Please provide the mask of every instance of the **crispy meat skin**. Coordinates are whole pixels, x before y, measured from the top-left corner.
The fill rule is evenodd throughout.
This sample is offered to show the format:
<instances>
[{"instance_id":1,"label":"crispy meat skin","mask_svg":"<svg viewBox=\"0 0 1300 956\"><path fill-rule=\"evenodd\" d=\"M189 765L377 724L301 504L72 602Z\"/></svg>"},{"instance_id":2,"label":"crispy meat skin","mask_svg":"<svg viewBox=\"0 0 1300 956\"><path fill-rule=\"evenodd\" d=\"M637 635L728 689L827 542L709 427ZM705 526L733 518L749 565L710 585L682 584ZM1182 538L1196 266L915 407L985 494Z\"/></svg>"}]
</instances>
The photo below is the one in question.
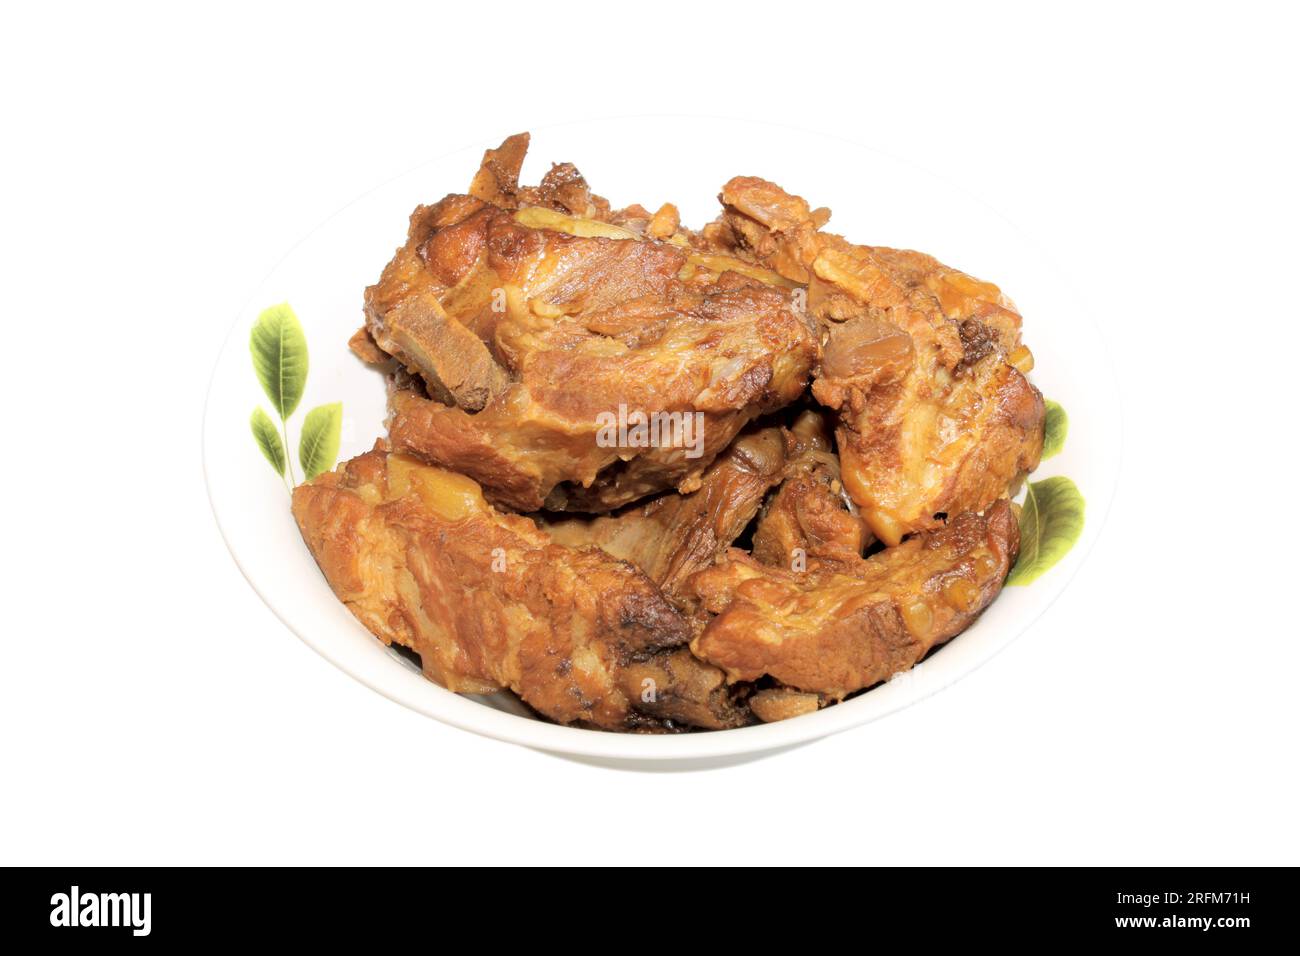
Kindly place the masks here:
<instances>
[{"instance_id":1,"label":"crispy meat skin","mask_svg":"<svg viewBox=\"0 0 1300 956\"><path fill-rule=\"evenodd\" d=\"M819 229L826 221L800 198L754 177L737 177L723 187L724 214L713 234L786 276L808 284L808 307L827 327L823 361L811 391L818 401L839 413L836 433L844 482L876 536L893 545L909 533L941 526L944 515L985 509L1022 474L1036 467L1041 451L1044 407L1041 395L1021 374L1033 361L1019 341L1020 317L998 289L915 252L857 245Z\"/></svg>"},{"instance_id":2,"label":"crispy meat skin","mask_svg":"<svg viewBox=\"0 0 1300 956\"><path fill-rule=\"evenodd\" d=\"M604 220L614 218L572 167L555 167L537 189L518 187L518 170L526 143L514 138L488 154L468 196L452 196L413 213L407 241L366 294L367 327L377 345L422 376L429 398L412 391L395 393L389 429L393 447L477 479L493 501L518 510L608 511L663 489L693 486L712 460L751 419L786 405L802 394L819 351L813 323L792 309L788 282L750 262L720 255L696 257L683 237L677 244L648 237L669 233L676 216L670 210L641 221L645 235ZM627 412L703 414L705 443L698 457L681 447L601 447L598 415Z\"/></svg>"},{"instance_id":3,"label":"crispy meat skin","mask_svg":"<svg viewBox=\"0 0 1300 956\"><path fill-rule=\"evenodd\" d=\"M488 693L508 687L539 712L556 721L614 729L637 729L661 719L691 720L713 727L734 726L749 719L710 667L669 654L689 639L689 624L642 573L594 548L572 549L553 544L526 518L499 513L486 503L474 481L376 449L294 490L293 512L305 540L338 598L382 641L410 647L420 655L426 676L456 692ZM649 677L659 686L654 701L643 701L642 681Z\"/></svg>"},{"instance_id":4,"label":"crispy meat skin","mask_svg":"<svg viewBox=\"0 0 1300 956\"><path fill-rule=\"evenodd\" d=\"M963 631L999 592L1019 547L1018 525L1009 503L1004 499L991 506L986 516L968 513L957 516L942 530L923 533L851 566L829 565L800 574L764 565L738 550L717 566L700 572L688 583L712 617L690 647L697 656L724 669L732 681L753 681L767 674L790 688L840 698L912 667L928 650Z\"/></svg>"}]
</instances>

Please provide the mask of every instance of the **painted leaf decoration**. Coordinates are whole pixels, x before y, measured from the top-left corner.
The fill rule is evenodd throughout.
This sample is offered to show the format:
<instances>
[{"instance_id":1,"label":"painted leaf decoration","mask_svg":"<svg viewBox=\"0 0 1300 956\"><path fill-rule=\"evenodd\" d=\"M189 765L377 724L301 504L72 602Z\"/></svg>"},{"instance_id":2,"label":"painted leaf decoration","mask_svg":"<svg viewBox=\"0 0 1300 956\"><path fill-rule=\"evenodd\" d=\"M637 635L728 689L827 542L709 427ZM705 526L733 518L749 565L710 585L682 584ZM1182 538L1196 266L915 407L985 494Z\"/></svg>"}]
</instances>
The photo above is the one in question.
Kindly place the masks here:
<instances>
[{"instance_id":1,"label":"painted leaf decoration","mask_svg":"<svg viewBox=\"0 0 1300 956\"><path fill-rule=\"evenodd\" d=\"M1077 542L1084 526L1085 500L1072 480L1059 476L1028 484L1019 519L1021 542L1019 557L1007 580L1007 585L1025 585L1031 583L1061 560Z\"/></svg>"},{"instance_id":2,"label":"painted leaf decoration","mask_svg":"<svg viewBox=\"0 0 1300 956\"><path fill-rule=\"evenodd\" d=\"M283 477L286 466L286 454L279 434L271 418L259 407L254 410L250 419L250 424L253 435L264 456L279 475Z\"/></svg>"},{"instance_id":3,"label":"painted leaf decoration","mask_svg":"<svg viewBox=\"0 0 1300 956\"><path fill-rule=\"evenodd\" d=\"M306 338L296 315L286 302L268 308L261 313L250 334L250 349L256 374L273 408L283 421L297 408L302 397L308 373L308 352Z\"/></svg>"},{"instance_id":4,"label":"painted leaf decoration","mask_svg":"<svg viewBox=\"0 0 1300 956\"><path fill-rule=\"evenodd\" d=\"M1044 439L1041 459L1045 460L1054 456L1062 450L1068 433L1069 423L1068 415L1060 404L1051 400L1046 400L1046 409Z\"/></svg>"},{"instance_id":5,"label":"painted leaf decoration","mask_svg":"<svg viewBox=\"0 0 1300 956\"><path fill-rule=\"evenodd\" d=\"M334 467L339 451L342 419L342 403L336 402L316 407L309 411L302 426L299 449L299 460L305 475L305 480L310 480Z\"/></svg>"}]
</instances>

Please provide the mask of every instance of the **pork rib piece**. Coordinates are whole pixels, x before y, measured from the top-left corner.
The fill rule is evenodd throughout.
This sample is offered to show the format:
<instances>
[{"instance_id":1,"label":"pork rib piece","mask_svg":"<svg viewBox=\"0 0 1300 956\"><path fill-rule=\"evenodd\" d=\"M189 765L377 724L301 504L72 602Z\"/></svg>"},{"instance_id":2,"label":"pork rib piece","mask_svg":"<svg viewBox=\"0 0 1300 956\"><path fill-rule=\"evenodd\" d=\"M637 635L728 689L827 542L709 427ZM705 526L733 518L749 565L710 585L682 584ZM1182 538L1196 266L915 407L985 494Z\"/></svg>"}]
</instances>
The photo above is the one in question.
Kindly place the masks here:
<instances>
[{"instance_id":1,"label":"pork rib piece","mask_svg":"<svg viewBox=\"0 0 1300 956\"><path fill-rule=\"evenodd\" d=\"M807 409L797 417L790 430L792 445L784 477L777 491L765 505L753 536L752 555L759 562L787 568L805 567L810 562L855 562L874 539L844 488L828 425L823 414Z\"/></svg>"},{"instance_id":2,"label":"pork rib piece","mask_svg":"<svg viewBox=\"0 0 1300 956\"><path fill-rule=\"evenodd\" d=\"M724 215L707 233L723 248L731 248L807 287L808 310L825 325L824 357L812 388L815 399L838 413L836 435L844 483L877 538L894 545L909 533L940 527L947 515L985 509L1022 475L1036 467L1041 452L1044 412L1042 396L1021 374L1032 368L1032 357L1020 341L1020 315L997 287L947 267L931 257L914 252L853 244L821 229L829 214L761 179L740 176L723 186Z\"/></svg>"},{"instance_id":3,"label":"pork rib piece","mask_svg":"<svg viewBox=\"0 0 1300 956\"><path fill-rule=\"evenodd\" d=\"M469 195L453 195L413 213L407 241L366 294L367 328L375 344L424 379L428 397L409 390L394 392L389 430L393 447L476 479L492 501L519 510L608 511L665 488L693 487L711 461L751 419L794 401L803 392L820 351L815 324L792 306L790 280L738 257L694 251L672 216L645 219L611 212L571 167L556 167L539 188L517 186L525 141L513 138L487 156ZM634 426L639 415L671 425L676 442L602 442L603 417L622 411ZM703 415L702 437L686 433L674 422Z\"/></svg>"},{"instance_id":4,"label":"pork rib piece","mask_svg":"<svg viewBox=\"0 0 1300 956\"><path fill-rule=\"evenodd\" d=\"M486 502L478 485L468 478L377 448L294 490L293 512L307 544L336 595L368 629L387 644L398 644L418 652L426 676L455 692L488 693L507 687L550 720L610 729L652 729L672 720L716 728L739 725L751 719L716 669L696 661L684 647L691 634L689 622L639 570L594 548L576 549L556 545L527 518L499 513Z\"/></svg>"},{"instance_id":5,"label":"pork rib piece","mask_svg":"<svg viewBox=\"0 0 1300 956\"><path fill-rule=\"evenodd\" d=\"M775 425L744 431L705 471L699 488L688 494L669 492L610 516L539 518L554 541L573 547L594 546L641 569L672 598L681 598L682 585L692 574L712 564L731 544L757 514L767 492L783 478L793 440L789 432Z\"/></svg>"},{"instance_id":6,"label":"pork rib piece","mask_svg":"<svg viewBox=\"0 0 1300 956\"><path fill-rule=\"evenodd\" d=\"M720 564L697 573L688 583L711 618L690 646L697 656L726 670L729 681L754 681L766 675L795 690L838 699L913 667L929 650L964 630L999 592L1019 547L1018 525L1009 502L1003 498L983 516L972 513L957 515L946 528L916 535L869 558L846 564L829 563L800 573L762 564L743 552L734 551Z\"/></svg>"}]
</instances>

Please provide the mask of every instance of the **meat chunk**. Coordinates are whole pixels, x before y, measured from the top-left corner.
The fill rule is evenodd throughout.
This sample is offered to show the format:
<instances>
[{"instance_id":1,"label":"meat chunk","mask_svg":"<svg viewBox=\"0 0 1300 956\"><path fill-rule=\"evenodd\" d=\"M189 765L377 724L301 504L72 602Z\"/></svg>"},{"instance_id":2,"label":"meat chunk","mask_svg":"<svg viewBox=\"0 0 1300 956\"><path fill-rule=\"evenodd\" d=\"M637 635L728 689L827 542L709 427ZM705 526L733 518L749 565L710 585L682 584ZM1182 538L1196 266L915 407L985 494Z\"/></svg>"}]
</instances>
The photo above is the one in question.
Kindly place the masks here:
<instances>
[{"instance_id":1,"label":"meat chunk","mask_svg":"<svg viewBox=\"0 0 1300 956\"><path fill-rule=\"evenodd\" d=\"M816 339L780 292L754 284L728 281L702 289L682 289L663 299L641 300L589 314L544 320L541 330L528 334L510 318L497 329L498 347L512 352L519 377L477 414L403 391L392 397L389 431L394 447L477 479L494 502L520 510L608 511L664 489L693 486L710 463L749 421L792 402L804 389L816 354ZM603 329L598 334L585 327L588 320Z\"/></svg>"},{"instance_id":2,"label":"meat chunk","mask_svg":"<svg viewBox=\"0 0 1300 956\"><path fill-rule=\"evenodd\" d=\"M1044 403L1026 377L1034 360L1020 340L1020 315L999 289L918 252L855 244L825 230L831 213L754 176L725 183L720 217L697 232L683 225L676 205L611 207L571 163L554 164L535 187L520 182L530 138L519 133L487 152L467 191L415 209L403 244L365 295L365 325L348 343L358 358L383 370L389 383L388 437L373 450L294 490L293 511L304 539L337 596L380 640L414 650L429 678L458 693L513 692L545 718L577 726L637 732L727 728L809 714L907 669L972 623L999 592L1020 546L1016 519L1006 495L1041 453Z\"/></svg>"},{"instance_id":3,"label":"meat chunk","mask_svg":"<svg viewBox=\"0 0 1300 956\"><path fill-rule=\"evenodd\" d=\"M473 197L485 202L505 207L514 207L520 189L519 178L530 141L530 134L525 132L508 136L498 148L486 150L479 169L470 185L469 194Z\"/></svg>"},{"instance_id":4,"label":"meat chunk","mask_svg":"<svg viewBox=\"0 0 1300 956\"><path fill-rule=\"evenodd\" d=\"M670 210L645 219L642 233L619 224L572 166L555 167L535 190L517 185L524 141L513 139L488 154L468 196L450 196L413 214L406 242L366 294L367 327L375 343L424 379L426 396L409 390L395 393L388 430L394 447L480 481L491 501L520 510L609 511L661 490L694 486L711 461L751 419L789 404L803 392L820 350L814 324L793 306L790 281L750 260L692 250ZM654 440L603 441L606 418L690 423L692 446Z\"/></svg>"},{"instance_id":5,"label":"meat chunk","mask_svg":"<svg viewBox=\"0 0 1300 956\"><path fill-rule=\"evenodd\" d=\"M760 263L807 283L808 308L825 325L826 349L811 391L818 401L838 413L837 437L844 483L877 538L894 545L912 532L940 527L947 515L985 509L1023 473L1036 467L1041 450L1044 414L1043 398L1024 376L1033 359L1019 341L1020 317L999 290L920 253L854 244L819 229L821 223L806 202L762 180L742 176L724 186L724 233L737 248Z\"/></svg>"},{"instance_id":6,"label":"meat chunk","mask_svg":"<svg viewBox=\"0 0 1300 956\"><path fill-rule=\"evenodd\" d=\"M690 624L641 572L595 548L573 549L554 544L526 518L496 512L471 479L376 449L294 490L293 511L304 538L333 590L363 624L385 643L406 646L419 654L426 676L456 692L488 693L507 687L551 720L612 729L637 729L667 717L685 721L689 713L712 726L732 726L749 718L720 682L701 681L700 668L661 658L689 640ZM659 681L654 700L641 701L640 681L653 672Z\"/></svg>"},{"instance_id":7,"label":"meat chunk","mask_svg":"<svg viewBox=\"0 0 1300 956\"><path fill-rule=\"evenodd\" d=\"M824 416L814 411L804 411L790 429L793 446L782 483L763 511L753 537L752 555L758 562L805 571L809 562L855 562L873 538L843 487L838 459L834 453Z\"/></svg>"},{"instance_id":8,"label":"meat chunk","mask_svg":"<svg viewBox=\"0 0 1300 956\"><path fill-rule=\"evenodd\" d=\"M618 673L620 689L634 704L638 713L654 719L667 729L678 727L720 730L752 723L753 717L744 694L745 688L738 689L727 683L725 674L718 668L696 658L687 647L651 655L640 660L634 660L621 667Z\"/></svg>"},{"instance_id":9,"label":"meat chunk","mask_svg":"<svg viewBox=\"0 0 1300 956\"><path fill-rule=\"evenodd\" d=\"M783 720L815 712L827 703L823 695L798 691L783 687L763 689L753 694L748 701L751 712L761 721L767 723Z\"/></svg>"},{"instance_id":10,"label":"meat chunk","mask_svg":"<svg viewBox=\"0 0 1300 956\"><path fill-rule=\"evenodd\" d=\"M790 436L780 427L771 426L743 432L705 471L699 488L687 495L670 492L618 514L591 519L579 517L540 520L555 542L577 547L593 545L640 568L670 596L679 596L685 580L720 557L755 516L767 492L785 475Z\"/></svg>"},{"instance_id":11,"label":"meat chunk","mask_svg":"<svg viewBox=\"0 0 1300 956\"><path fill-rule=\"evenodd\" d=\"M790 688L838 699L913 667L930 649L963 631L999 592L1019 547L1018 526L1010 505L1005 499L993 504L985 517L971 512L956 516L945 529L923 533L851 566L832 565L799 573L762 564L740 551L717 566L700 572L688 583L711 618L690 646L696 656L725 670L730 681L753 681L768 675Z\"/></svg>"}]
</instances>

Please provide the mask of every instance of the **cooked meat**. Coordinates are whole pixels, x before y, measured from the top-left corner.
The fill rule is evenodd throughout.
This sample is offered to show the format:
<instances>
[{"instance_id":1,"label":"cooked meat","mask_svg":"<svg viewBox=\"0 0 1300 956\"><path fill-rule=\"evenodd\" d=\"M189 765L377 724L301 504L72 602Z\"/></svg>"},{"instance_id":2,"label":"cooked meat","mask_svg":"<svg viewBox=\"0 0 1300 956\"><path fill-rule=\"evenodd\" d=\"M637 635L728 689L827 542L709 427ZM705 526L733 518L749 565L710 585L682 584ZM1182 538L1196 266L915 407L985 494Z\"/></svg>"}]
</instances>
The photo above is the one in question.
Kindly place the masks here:
<instances>
[{"instance_id":1,"label":"cooked meat","mask_svg":"<svg viewBox=\"0 0 1300 956\"><path fill-rule=\"evenodd\" d=\"M970 625L999 592L1019 550L1018 522L1005 496L1041 453L1044 405L1025 375L1034 361L1020 340L1020 315L1000 290L916 252L855 244L825 230L831 213L760 178L736 177L722 188L720 218L697 231L684 227L676 205L611 207L569 162L552 166L536 187L520 184L529 138L522 133L487 151L468 191L414 210L405 242L365 294L365 324L348 345L389 379L388 439L366 453L294 490L293 511L305 540L338 598L382 641L413 649L429 678L458 693L514 692L539 713L563 724L636 732L721 729L806 715L904 671Z\"/></svg>"},{"instance_id":2,"label":"cooked meat","mask_svg":"<svg viewBox=\"0 0 1300 956\"><path fill-rule=\"evenodd\" d=\"M495 511L471 479L376 449L294 490L293 510L302 534L333 590L362 623L385 643L406 646L420 655L425 675L453 691L485 694L508 687L539 712L556 721L616 729L640 728L662 717L686 721L691 715L711 726L732 726L748 718L719 680L709 678L706 667L660 658L689 640L689 623L641 572L595 548L573 549L554 544L526 518ZM657 674L656 700L641 701L640 681Z\"/></svg>"},{"instance_id":3,"label":"cooked meat","mask_svg":"<svg viewBox=\"0 0 1300 956\"><path fill-rule=\"evenodd\" d=\"M405 391L394 394L389 430L394 447L476 478L494 501L525 512L545 506L553 510L608 511L663 489L692 485L748 421L791 401L803 391L815 353L815 339L776 291L727 281L703 292L686 290L638 315L638 325L623 336L589 333L578 319L549 320L546 333L529 337L536 348L519 367L521 377L476 415ZM607 324L619 318L618 310L608 309L596 317ZM622 437L609 428L616 416L625 426ZM501 328L499 341L514 331Z\"/></svg>"},{"instance_id":4,"label":"cooked meat","mask_svg":"<svg viewBox=\"0 0 1300 956\"><path fill-rule=\"evenodd\" d=\"M754 533L752 555L760 562L803 571L809 562L852 562L859 559L872 537L842 485L838 460L833 451L824 416L814 411L804 411L791 428L793 446L785 477L776 493L765 507Z\"/></svg>"},{"instance_id":5,"label":"cooked meat","mask_svg":"<svg viewBox=\"0 0 1300 956\"><path fill-rule=\"evenodd\" d=\"M606 220L610 217L609 202L592 193L585 179L572 163L554 164L537 187L520 186L519 178L530 141L528 132L509 136L499 148L486 150L479 170L470 185L470 196L499 207L509 209L531 206L541 206L587 219Z\"/></svg>"},{"instance_id":6,"label":"cooked meat","mask_svg":"<svg viewBox=\"0 0 1300 956\"><path fill-rule=\"evenodd\" d=\"M575 547L593 545L636 565L677 601L688 598L681 586L693 573L713 563L756 517L770 488L780 485L762 509L753 537L752 554L757 561L786 567L796 560L852 562L859 559L872 538L839 480L839 469L823 415L811 410L803 412L789 429L771 426L746 430L705 471L699 489L686 494L669 492L616 514L594 518L535 516L556 542Z\"/></svg>"},{"instance_id":7,"label":"cooked meat","mask_svg":"<svg viewBox=\"0 0 1300 956\"><path fill-rule=\"evenodd\" d=\"M688 494L668 492L643 505L635 505L614 516L591 517L538 518L555 542L573 547L595 546L640 568L671 597L678 596L684 581L724 552L756 515L765 495L786 473L787 449L792 436L779 427L769 426L745 431L706 469L698 489Z\"/></svg>"},{"instance_id":8,"label":"cooked meat","mask_svg":"<svg viewBox=\"0 0 1300 956\"><path fill-rule=\"evenodd\" d=\"M761 721L767 723L779 721L814 712L829 702L822 695L803 692L783 687L762 689L749 697L747 703L752 713Z\"/></svg>"},{"instance_id":9,"label":"cooked meat","mask_svg":"<svg viewBox=\"0 0 1300 956\"><path fill-rule=\"evenodd\" d=\"M511 208L515 205L519 188L519 177L530 141L528 132L508 136L498 148L486 150L479 170L472 181L469 191L470 195L485 202Z\"/></svg>"},{"instance_id":10,"label":"cooked meat","mask_svg":"<svg viewBox=\"0 0 1300 956\"><path fill-rule=\"evenodd\" d=\"M442 397L448 396L461 408L480 410L504 390L510 382L506 370L496 362L486 345L471 331L446 315L436 296L426 294L407 296L385 314L382 324L377 326L380 346L403 359L410 368L419 371L434 393Z\"/></svg>"},{"instance_id":11,"label":"cooked meat","mask_svg":"<svg viewBox=\"0 0 1300 956\"><path fill-rule=\"evenodd\" d=\"M754 722L744 695L746 688L729 686L721 669L700 660L685 647L650 655L641 660L632 660L618 669L618 685L640 715L654 718L664 727L682 726L716 730L740 726Z\"/></svg>"},{"instance_id":12,"label":"cooked meat","mask_svg":"<svg viewBox=\"0 0 1300 956\"><path fill-rule=\"evenodd\" d=\"M735 178L723 188L725 211L716 234L761 264L808 285L808 309L827 326L824 359L811 391L819 402L838 412L837 438L844 483L877 538L894 545L909 533L941 526L946 515L985 509L1021 475L1037 466L1041 449L1044 409L1041 395L1023 376L1033 359L1019 341L1020 317L996 286L976 280L920 253L852 244L819 228L825 221L801 200L760 179Z\"/></svg>"},{"instance_id":13,"label":"cooked meat","mask_svg":"<svg viewBox=\"0 0 1300 956\"><path fill-rule=\"evenodd\" d=\"M380 349L367 328L363 326L349 340L348 345L350 350L360 359L367 364L374 365L381 365L392 361L392 356Z\"/></svg>"},{"instance_id":14,"label":"cooked meat","mask_svg":"<svg viewBox=\"0 0 1300 956\"><path fill-rule=\"evenodd\" d=\"M517 186L520 143L509 141L488 155L469 196L451 196L413 214L407 242L366 295L367 325L376 343L424 378L429 400L413 392L396 392L389 429L393 447L477 479L491 500L518 510L608 511L664 489L690 487L747 422L791 402L803 392L819 351L815 327L792 307L789 281L751 262L723 254L698 255L676 231L664 242L601 219L575 217L574 212L612 217L571 167L557 167L536 191ZM648 441L602 442L602 416L621 412L635 425L638 415L653 427ZM654 440L654 421L703 424L694 447ZM651 235L663 235L674 225L672 212L644 220Z\"/></svg>"},{"instance_id":15,"label":"cooked meat","mask_svg":"<svg viewBox=\"0 0 1300 956\"><path fill-rule=\"evenodd\" d=\"M698 573L687 586L695 591L711 618L690 647L697 656L726 670L729 681L753 681L767 675L790 688L840 699L857 690L869 687L915 665L930 649L963 631L999 592L1019 547L1018 525L1008 501L995 502L985 517L971 512L956 516L943 530L922 533L851 566L831 565L801 573L762 564L743 552L733 551L723 563Z\"/></svg>"}]
</instances>

